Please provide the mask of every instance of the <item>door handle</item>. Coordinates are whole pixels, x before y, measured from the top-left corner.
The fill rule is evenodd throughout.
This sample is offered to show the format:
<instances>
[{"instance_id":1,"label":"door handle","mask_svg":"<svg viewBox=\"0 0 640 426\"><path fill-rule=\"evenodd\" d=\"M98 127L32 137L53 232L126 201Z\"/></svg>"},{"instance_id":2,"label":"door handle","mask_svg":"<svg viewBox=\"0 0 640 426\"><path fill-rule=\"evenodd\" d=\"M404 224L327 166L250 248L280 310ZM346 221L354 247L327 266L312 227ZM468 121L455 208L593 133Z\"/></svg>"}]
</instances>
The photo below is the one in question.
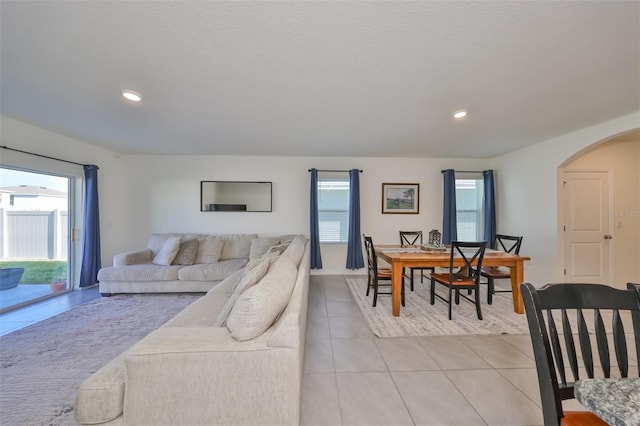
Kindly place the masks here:
<instances>
[{"instance_id":1,"label":"door handle","mask_svg":"<svg viewBox=\"0 0 640 426\"><path fill-rule=\"evenodd\" d=\"M607 234L607 235L604 236L605 241L606 240L609 240L613 238L612 236Z\"/></svg>"}]
</instances>

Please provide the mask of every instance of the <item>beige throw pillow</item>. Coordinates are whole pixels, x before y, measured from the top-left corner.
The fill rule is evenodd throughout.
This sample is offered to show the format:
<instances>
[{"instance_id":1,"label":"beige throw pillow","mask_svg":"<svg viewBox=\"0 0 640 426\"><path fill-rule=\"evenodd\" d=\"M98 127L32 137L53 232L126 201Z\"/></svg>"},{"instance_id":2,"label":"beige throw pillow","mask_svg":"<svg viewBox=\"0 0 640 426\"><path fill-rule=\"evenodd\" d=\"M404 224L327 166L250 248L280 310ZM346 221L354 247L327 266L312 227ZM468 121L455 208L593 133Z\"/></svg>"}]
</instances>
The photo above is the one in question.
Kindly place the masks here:
<instances>
[{"instance_id":1,"label":"beige throw pillow","mask_svg":"<svg viewBox=\"0 0 640 426\"><path fill-rule=\"evenodd\" d=\"M267 272L271 263L272 257L264 257L261 261L251 265L249 265L240 279L235 286L231 295L222 310L219 314L214 325L217 327L222 327L226 325L226 321L228 316L237 300L242 293L258 283L264 276Z\"/></svg>"},{"instance_id":2,"label":"beige throw pillow","mask_svg":"<svg viewBox=\"0 0 640 426\"><path fill-rule=\"evenodd\" d=\"M194 263L197 264L206 264L215 263L219 261L221 256L224 245L224 241L222 239L210 236L199 242L198 253Z\"/></svg>"},{"instance_id":3,"label":"beige throw pillow","mask_svg":"<svg viewBox=\"0 0 640 426\"><path fill-rule=\"evenodd\" d=\"M250 259L254 259L259 257L263 255L268 251L270 247L279 243L279 239L276 237L261 237L261 238L252 239L250 248L249 257Z\"/></svg>"},{"instance_id":4,"label":"beige throw pillow","mask_svg":"<svg viewBox=\"0 0 640 426\"><path fill-rule=\"evenodd\" d=\"M195 262L198 252L199 243L197 239L190 239L192 240L182 241L180 247L180 248L174 260L173 259L173 264L182 265L191 265Z\"/></svg>"},{"instance_id":5,"label":"beige throw pillow","mask_svg":"<svg viewBox=\"0 0 640 426\"><path fill-rule=\"evenodd\" d=\"M153 264L168 266L172 263L178 252L180 247L181 237L169 237L165 242L160 250L153 260Z\"/></svg>"},{"instance_id":6,"label":"beige throw pillow","mask_svg":"<svg viewBox=\"0 0 640 426\"><path fill-rule=\"evenodd\" d=\"M231 310L226 323L232 337L239 341L250 340L262 334L270 327L283 311L288 303L295 284L297 273L297 268L291 259L281 257L273 265L261 281L241 294Z\"/></svg>"}]
</instances>

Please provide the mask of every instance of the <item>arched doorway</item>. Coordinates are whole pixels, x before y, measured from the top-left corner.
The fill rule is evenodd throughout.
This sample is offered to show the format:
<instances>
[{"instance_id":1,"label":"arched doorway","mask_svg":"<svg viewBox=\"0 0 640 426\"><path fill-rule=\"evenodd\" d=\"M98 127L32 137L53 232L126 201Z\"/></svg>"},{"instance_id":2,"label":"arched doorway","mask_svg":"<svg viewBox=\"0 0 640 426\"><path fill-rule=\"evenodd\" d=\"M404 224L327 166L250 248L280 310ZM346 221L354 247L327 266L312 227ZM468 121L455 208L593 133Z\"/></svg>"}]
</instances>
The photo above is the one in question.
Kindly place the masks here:
<instances>
[{"instance_id":1,"label":"arched doorway","mask_svg":"<svg viewBox=\"0 0 640 426\"><path fill-rule=\"evenodd\" d=\"M559 172L559 238L564 260L565 282L598 282L622 288L630 281L640 282L640 130L635 130L597 143L576 154L563 163Z\"/></svg>"}]
</instances>

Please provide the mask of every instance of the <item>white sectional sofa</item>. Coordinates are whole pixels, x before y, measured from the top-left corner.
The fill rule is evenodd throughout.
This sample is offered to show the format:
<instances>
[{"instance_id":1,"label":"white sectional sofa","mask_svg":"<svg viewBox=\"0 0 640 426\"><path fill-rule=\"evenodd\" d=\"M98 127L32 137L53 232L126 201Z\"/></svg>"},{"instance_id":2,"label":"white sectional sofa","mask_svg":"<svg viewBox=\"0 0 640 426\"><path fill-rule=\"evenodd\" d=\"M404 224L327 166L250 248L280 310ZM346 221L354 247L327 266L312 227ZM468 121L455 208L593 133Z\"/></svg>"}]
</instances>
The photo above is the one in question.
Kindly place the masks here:
<instances>
[{"instance_id":1,"label":"white sectional sofa","mask_svg":"<svg viewBox=\"0 0 640 426\"><path fill-rule=\"evenodd\" d=\"M113 257L113 266L103 268L98 272L99 290L103 296L120 293L206 292L235 272L241 270L249 260L265 253L272 246L292 240L293 235L287 235L272 237L260 237L256 234L231 234L221 235L166 233L156 233L149 236L146 248L118 254Z\"/></svg>"},{"instance_id":2,"label":"white sectional sofa","mask_svg":"<svg viewBox=\"0 0 640 426\"><path fill-rule=\"evenodd\" d=\"M299 419L309 279L309 249L306 236L295 236L292 241L253 259L246 267L228 277L173 318L88 378L78 389L74 415L79 424L129 425L298 425Z\"/></svg>"}]
</instances>

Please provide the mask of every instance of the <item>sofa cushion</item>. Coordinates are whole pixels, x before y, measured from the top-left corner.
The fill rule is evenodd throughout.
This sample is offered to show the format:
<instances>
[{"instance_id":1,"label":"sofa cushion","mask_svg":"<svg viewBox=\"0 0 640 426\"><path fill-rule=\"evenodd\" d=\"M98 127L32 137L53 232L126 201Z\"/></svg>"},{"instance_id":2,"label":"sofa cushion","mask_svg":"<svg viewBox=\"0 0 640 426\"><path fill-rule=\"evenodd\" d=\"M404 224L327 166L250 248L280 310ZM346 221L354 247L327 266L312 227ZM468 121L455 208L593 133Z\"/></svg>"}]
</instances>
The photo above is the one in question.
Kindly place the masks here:
<instances>
[{"instance_id":1,"label":"sofa cushion","mask_svg":"<svg viewBox=\"0 0 640 426\"><path fill-rule=\"evenodd\" d=\"M179 251L173 261L173 264L184 265L192 265L195 261L198 253L199 243L198 239L182 240Z\"/></svg>"},{"instance_id":2,"label":"sofa cushion","mask_svg":"<svg viewBox=\"0 0 640 426\"><path fill-rule=\"evenodd\" d=\"M155 256L153 260L153 264L160 265L169 266L175 258L180 248L181 238L180 236L176 237L169 237L165 242L160 250Z\"/></svg>"},{"instance_id":3,"label":"sofa cushion","mask_svg":"<svg viewBox=\"0 0 640 426\"><path fill-rule=\"evenodd\" d=\"M220 259L221 260L225 260L243 258L249 258L250 248L252 240L259 236L255 234L228 234L220 237L224 240L224 245Z\"/></svg>"},{"instance_id":4,"label":"sofa cushion","mask_svg":"<svg viewBox=\"0 0 640 426\"><path fill-rule=\"evenodd\" d=\"M279 244L280 241L278 237L262 237L260 238L256 238L251 241L249 256L250 259L254 259L258 258L263 255L268 251L270 247Z\"/></svg>"},{"instance_id":5,"label":"sofa cushion","mask_svg":"<svg viewBox=\"0 0 640 426\"><path fill-rule=\"evenodd\" d=\"M237 300L242 293L258 283L264 276L267 272L271 263L272 256L264 257L258 262L248 264L241 278L235 286L231 295L220 312L215 323L215 326L222 327L226 325L227 318Z\"/></svg>"},{"instance_id":6,"label":"sofa cushion","mask_svg":"<svg viewBox=\"0 0 640 426\"><path fill-rule=\"evenodd\" d=\"M224 240L213 236L209 236L199 241L198 252L194 264L209 264L218 262L220 259L224 245Z\"/></svg>"},{"instance_id":7,"label":"sofa cushion","mask_svg":"<svg viewBox=\"0 0 640 426\"><path fill-rule=\"evenodd\" d=\"M98 281L173 281L177 280L180 269L185 267L179 265L165 266L150 264L140 264L136 265L130 265L118 267L107 267L101 268L98 274Z\"/></svg>"},{"instance_id":8,"label":"sofa cushion","mask_svg":"<svg viewBox=\"0 0 640 426\"><path fill-rule=\"evenodd\" d=\"M239 341L250 340L260 335L269 328L282 312L287 304L294 286L297 274L297 268L291 259L280 257L270 268L260 282L242 293L234 305L227 319L227 327L232 337Z\"/></svg>"},{"instance_id":9,"label":"sofa cushion","mask_svg":"<svg viewBox=\"0 0 640 426\"><path fill-rule=\"evenodd\" d=\"M219 281L223 280L235 272L240 270L245 267L248 261L248 257L243 259L237 259L221 261L215 263L203 264L196 264L182 267L178 274L178 278L183 281Z\"/></svg>"}]
</instances>

